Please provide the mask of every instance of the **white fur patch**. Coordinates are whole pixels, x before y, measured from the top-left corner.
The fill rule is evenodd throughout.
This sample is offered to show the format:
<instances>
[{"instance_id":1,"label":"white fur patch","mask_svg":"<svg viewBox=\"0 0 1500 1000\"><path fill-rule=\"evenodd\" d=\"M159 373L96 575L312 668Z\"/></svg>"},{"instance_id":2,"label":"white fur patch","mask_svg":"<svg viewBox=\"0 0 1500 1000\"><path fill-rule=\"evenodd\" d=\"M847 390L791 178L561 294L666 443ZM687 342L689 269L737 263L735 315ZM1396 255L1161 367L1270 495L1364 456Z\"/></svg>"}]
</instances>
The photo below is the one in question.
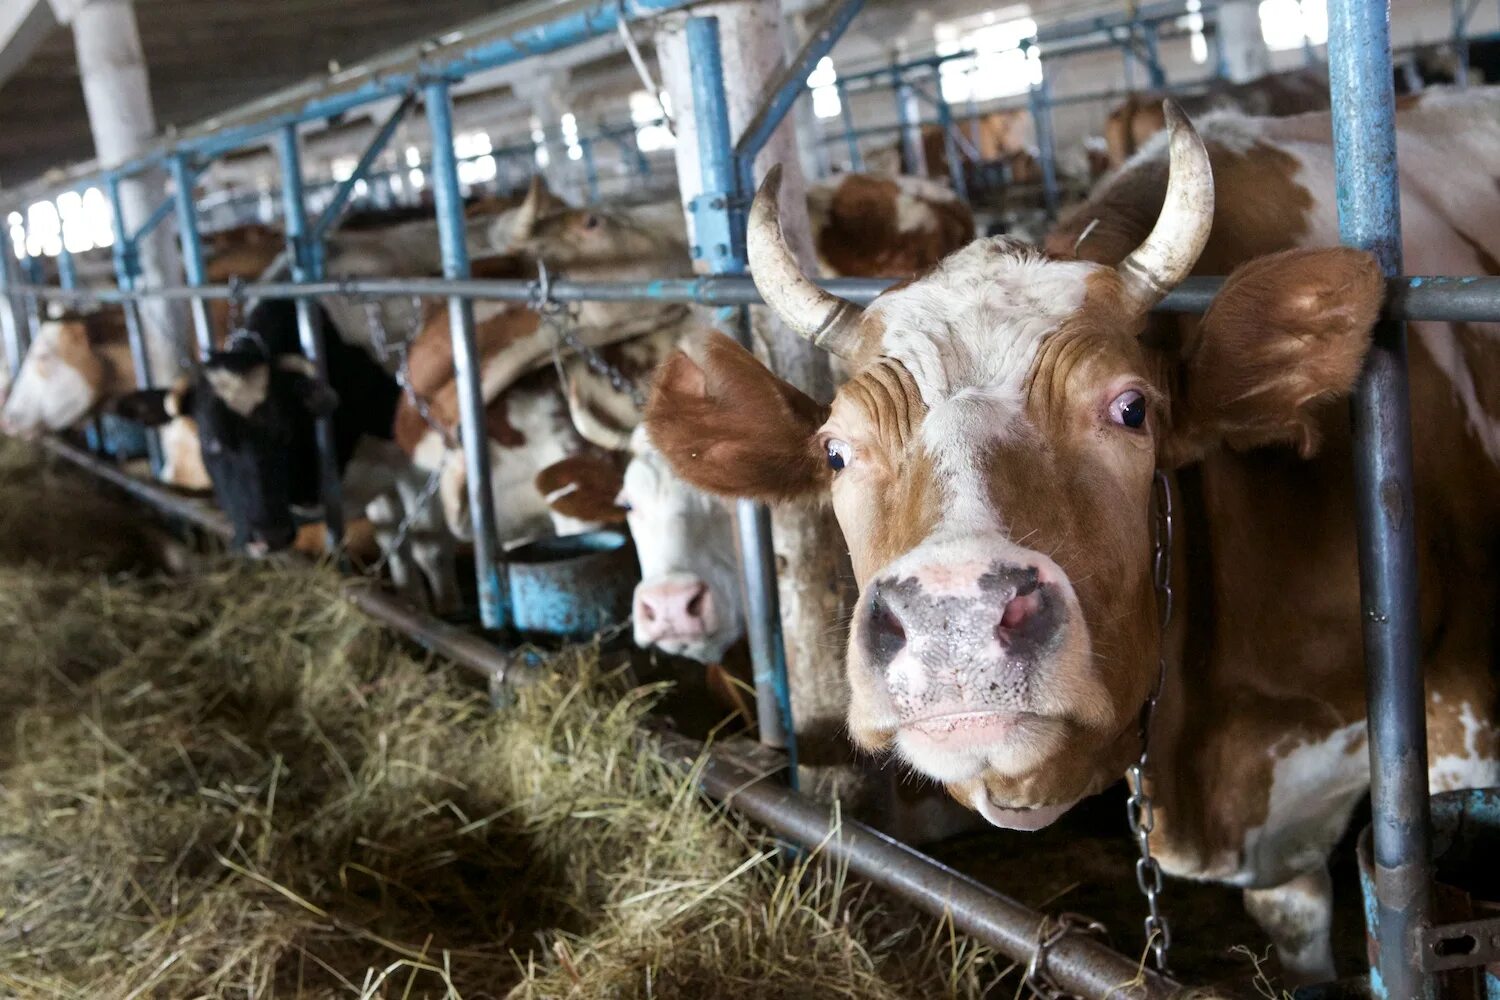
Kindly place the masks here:
<instances>
[{"instance_id":1,"label":"white fur patch","mask_svg":"<svg viewBox=\"0 0 1500 1000\"><path fill-rule=\"evenodd\" d=\"M50 321L43 324L39 335L25 355L18 375L10 388L3 411L4 428L9 433L26 436L48 431L67 429L85 418L99 400L101 387L89 381L82 372L63 361L59 354L59 340L62 335L62 324Z\"/></svg>"},{"instance_id":2,"label":"white fur patch","mask_svg":"<svg viewBox=\"0 0 1500 1000\"><path fill-rule=\"evenodd\" d=\"M1500 771L1500 761L1482 756L1478 744L1479 736L1489 726L1477 716L1469 702L1464 702L1460 709L1459 718L1464 730L1463 754L1452 753L1435 756L1429 761L1429 783L1433 792L1493 786ZM1432 701L1437 704L1442 699L1435 692Z\"/></svg>"},{"instance_id":3,"label":"white fur patch","mask_svg":"<svg viewBox=\"0 0 1500 1000\"><path fill-rule=\"evenodd\" d=\"M898 192L896 200L896 228L899 233L913 233L937 229L938 223L936 213L928 202Z\"/></svg>"},{"instance_id":4,"label":"white fur patch","mask_svg":"<svg viewBox=\"0 0 1500 1000\"><path fill-rule=\"evenodd\" d=\"M213 391L229 409L242 416L247 417L266 400L269 387L269 366L261 364L253 367L241 375L221 368L213 368L206 371L207 380Z\"/></svg>"}]
</instances>

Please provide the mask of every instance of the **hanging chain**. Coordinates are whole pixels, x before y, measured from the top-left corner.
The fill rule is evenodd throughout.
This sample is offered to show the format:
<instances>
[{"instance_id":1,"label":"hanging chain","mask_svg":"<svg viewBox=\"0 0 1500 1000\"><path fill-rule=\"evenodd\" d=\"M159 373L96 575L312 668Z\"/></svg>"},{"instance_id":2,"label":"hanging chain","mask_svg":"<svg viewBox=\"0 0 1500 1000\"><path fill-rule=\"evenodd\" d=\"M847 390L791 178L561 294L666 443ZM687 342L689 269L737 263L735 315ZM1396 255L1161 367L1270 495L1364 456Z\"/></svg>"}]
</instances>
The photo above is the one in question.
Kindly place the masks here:
<instances>
[{"instance_id":1,"label":"hanging chain","mask_svg":"<svg viewBox=\"0 0 1500 1000\"><path fill-rule=\"evenodd\" d=\"M1149 760L1150 727L1164 684L1166 673L1166 633L1172 618L1173 596L1171 581L1173 535L1173 509L1170 483L1165 473L1156 471L1153 488L1153 582L1158 604L1159 626L1158 673L1141 715L1141 752L1138 760L1127 769L1127 820L1140 852L1135 868L1137 884L1146 901L1148 913L1144 921L1144 929L1153 964L1158 972L1166 973L1171 937L1169 924L1160 907L1160 896L1163 888L1162 871L1151 851L1150 840L1155 824L1153 805L1145 781Z\"/></svg>"},{"instance_id":2,"label":"hanging chain","mask_svg":"<svg viewBox=\"0 0 1500 1000\"><path fill-rule=\"evenodd\" d=\"M428 401L416 391L411 381L409 367L410 346L423 326L422 300L414 295L412 299L413 313L413 329L408 336L396 342L392 341L386 328L381 304L373 298L365 299L364 304L372 342L383 363L388 364L393 356L397 359L395 378L400 389L427 426L439 435L445 444L442 460L430 473L415 501L406 508L391 540L384 548L380 557L369 569L369 574L378 575L404 546L417 520L431 503L439 488L449 455L457 446L453 434L433 417Z\"/></svg>"},{"instance_id":3,"label":"hanging chain","mask_svg":"<svg viewBox=\"0 0 1500 1000\"><path fill-rule=\"evenodd\" d=\"M551 334L552 359L560 385L566 392L567 382L563 368L564 349L582 359L591 372L607 380L614 391L629 398L637 408L643 410L646 403L645 396L636 380L629 377L613 364L597 349L585 343L574 332L578 325L576 307L556 301L551 294L551 277L544 261L538 260L538 276L530 306L539 316L542 324Z\"/></svg>"},{"instance_id":4,"label":"hanging chain","mask_svg":"<svg viewBox=\"0 0 1500 1000\"><path fill-rule=\"evenodd\" d=\"M1038 927L1035 946L1024 973L1024 982L1034 995L1042 1000L1078 1000L1077 996L1060 988L1048 968L1051 950L1066 937L1073 934L1089 934L1108 940L1107 928L1100 922L1075 913L1064 913L1057 916L1043 915Z\"/></svg>"}]
</instances>

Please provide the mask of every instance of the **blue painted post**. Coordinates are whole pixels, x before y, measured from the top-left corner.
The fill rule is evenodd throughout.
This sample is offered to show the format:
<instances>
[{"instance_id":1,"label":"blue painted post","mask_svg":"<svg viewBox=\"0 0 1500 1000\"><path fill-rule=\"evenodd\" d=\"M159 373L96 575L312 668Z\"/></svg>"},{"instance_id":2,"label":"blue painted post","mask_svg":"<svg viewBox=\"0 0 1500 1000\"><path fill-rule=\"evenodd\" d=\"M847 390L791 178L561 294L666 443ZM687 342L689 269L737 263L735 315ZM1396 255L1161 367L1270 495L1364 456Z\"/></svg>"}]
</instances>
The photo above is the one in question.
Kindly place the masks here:
<instances>
[{"instance_id":1,"label":"blue painted post","mask_svg":"<svg viewBox=\"0 0 1500 1000\"><path fill-rule=\"evenodd\" d=\"M205 256L193 195L196 173L185 155L177 154L168 162L173 183L181 254L187 284L198 286L207 283ZM199 358L206 359L213 350L213 330L207 300L198 295L191 298L191 309Z\"/></svg>"},{"instance_id":2,"label":"blue painted post","mask_svg":"<svg viewBox=\"0 0 1500 1000\"><path fill-rule=\"evenodd\" d=\"M857 134L853 112L848 90L843 81L839 80L836 85L841 107L840 115L849 159L849 169L854 172L863 171L864 165Z\"/></svg>"},{"instance_id":3,"label":"blue painted post","mask_svg":"<svg viewBox=\"0 0 1500 1000\"><path fill-rule=\"evenodd\" d=\"M17 375L29 344L25 327L20 314L16 296L12 290L17 269L15 255L9 233L5 233L0 251L0 335L3 339L6 363L12 379Z\"/></svg>"},{"instance_id":4,"label":"blue painted post","mask_svg":"<svg viewBox=\"0 0 1500 1000\"><path fill-rule=\"evenodd\" d=\"M586 176L587 198L590 203L596 203L599 199L599 180L592 139L584 138L579 141Z\"/></svg>"},{"instance_id":5,"label":"blue painted post","mask_svg":"<svg viewBox=\"0 0 1500 1000\"><path fill-rule=\"evenodd\" d=\"M284 227L292 262L292 277L295 282L319 281L324 277L323 246L309 224L300 155L299 139L295 125L286 125L279 134L278 151L281 169ZM344 531L341 482L333 420L331 415L316 421L315 428L320 470L320 490L329 549L337 551L342 542ZM328 372L320 310L315 299L297 298L296 305L300 343L304 354L315 366L320 378L327 380Z\"/></svg>"},{"instance_id":6,"label":"blue painted post","mask_svg":"<svg viewBox=\"0 0 1500 1000\"><path fill-rule=\"evenodd\" d=\"M1405 330L1400 322L1379 323L1352 405L1357 518L1370 737L1378 963L1371 976L1377 997L1402 999L1434 996L1434 979L1423 972L1414 933L1428 922L1431 882L1429 794L1413 507L1410 411ZM1388 276L1402 270L1401 224L1387 2L1380 0L1329 0L1329 70L1341 239L1373 253Z\"/></svg>"},{"instance_id":7,"label":"blue painted post","mask_svg":"<svg viewBox=\"0 0 1500 1000\"><path fill-rule=\"evenodd\" d=\"M933 99L939 124L943 134L944 148L950 179L954 192L961 200L968 201L969 195L967 188L964 166L959 147L954 135L956 127L950 106L942 92L941 80L937 79L934 90Z\"/></svg>"},{"instance_id":8,"label":"blue painted post","mask_svg":"<svg viewBox=\"0 0 1500 1000\"><path fill-rule=\"evenodd\" d=\"M1052 109L1050 79L1044 74L1042 82L1031 88L1029 96L1031 112L1038 144L1039 164L1042 175L1044 201L1049 218L1056 219L1059 206L1059 197L1056 167L1056 154L1052 126Z\"/></svg>"},{"instance_id":9,"label":"blue painted post","mask_svg":"<svg viewBox=\"0 0 1500 1000\"><path fill-rule=\"evenodd\" d=\"M57 265L59 281L59 286L64 289L76 289L78 285L76 267L76 263L72 254L66 246L66 233L65 228L62 234L63 242L57 257Z\"/></svg>"},{"instance_id":10,"label":"blue painted post","mask_svg":"<svg viewBox=\"0 0 1500 1000\"><path fill-rule=\"evenodd\" d=\"M724 83L717 17L693 17L687 23L686 31L702 178L701 191L691 206L694 222L694 241L714 274L744 274L747 268L743 241L745 226L742 181L746 172L735 162ZM746 600L746 616L756 688L758 725L762 742L787 748L790 760L789 776L794 788L797 781L797 752L776 579L770 512L765 505L743 500L736 505ZM748 310L740 309L735 331L742 344L749 346Z\"/></svg>"},{"instance_id":11,"label":"blue painted post","mask_svg":"<svg viewBox=\"0 0 1500 1000\"><path fill-rule=\"evenodd\" d=\"M1452 0L1451 6L1453 47L1456 65L1455 72L1455 84L1461 88L1467 88L1469 82L1468 75L1468 61L1469 53L1467 27L1467 22L1473 8L1465 8L1465 0Z\"/></svg>"},{"instance_id":12,"label":"blue painted post","mask_svg":"<svg viewBox=\"0 0 1500 1000\"><path fill-rule=\"evenodd\" d=\"M461 431L482 623L487 629L501 629L508 622L507 593L496 524L489 455L472 301L455 295L448 302ZM439 79L425 84L425 109L432 138L431 177L445 279L458 280L470 277L463 210L453 143L452 104L448 81Z\"/></svg>"},{"instance_id":13,"label":"blue painted post","mask_svg":"<svg viewBox=\"0 0 1500 1000\"><path fill-rule=\"evenodd\" d=\"M106 177L106 190L110 202L114 235L113 259L119 289L130 291L135 290L141 270L135 236L130 233L124 221L119 174L111 174ZM151 389L153 383L148 349L141 320L138 301L131 299L121 302L137 389ZM159 435L154 428L146 430L147 453L153 475L159 475L163 464Z\"/></svg>"},{"instance_id":14,"label":"blue painted post","mask_svg":"<svg viewBox=\"0 0 1500 1000\"><path fill-rule=\"evenodd\" d=\"M1142 35L1147 58L1146 62L1151 86L1157 90L1166 86L1166 75L1160 59L1158 32L1157 24L1153 21L1142 25Z\"/></svg>"},{"instance_id":15,"label":"blue painted post","mask_svg":"<svg viewBox=\"0 0 1500 1000\"><path fill-rule=\"evenodd\" d=\"M927 166L921 132L920 115L915 107L915 97L899 66L892 66L890 70L894 89L897 117L902 154L903 172L916 176L927 176Z\"/></svg>"}]
</instances>

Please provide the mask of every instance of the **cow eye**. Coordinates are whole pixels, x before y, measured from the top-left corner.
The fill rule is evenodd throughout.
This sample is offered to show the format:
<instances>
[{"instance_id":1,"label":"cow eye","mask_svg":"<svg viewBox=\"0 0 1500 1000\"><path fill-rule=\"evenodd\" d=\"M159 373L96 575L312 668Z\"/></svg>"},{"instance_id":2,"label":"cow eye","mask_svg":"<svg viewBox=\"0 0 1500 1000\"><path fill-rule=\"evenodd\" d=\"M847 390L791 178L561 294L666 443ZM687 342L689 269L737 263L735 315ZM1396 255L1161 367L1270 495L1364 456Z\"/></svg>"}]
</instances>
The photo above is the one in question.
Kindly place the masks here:
<instances>
[{"instance_id":1,"label":"cow eye","mask_svg":"<svg viewBox=\"0 0 1500 1000\"><path fill-rule=\"evenodd\" d=\"M829 439L826 444L826 457L828 465L833 472L838 473L848 466L852 457L850 446L846 442L835 439Z\"/></svg>"},{"instance_id":2,"label":"cow eye","mask_svg":"<svg viewBox=\"0 0 1500 1000\"><path fill-rule=\"evenodd\" d=\"M1145 396L1138 390L1130 389L1122 393L1113 400L1109 407L1110 419L1116 424L1133 429L1139 429L1145 425L1147 413Z\"/></svg>"},{"instance_id":3,"label":"cow eye","mask_svg":"<svg viewBox=\"0 0 1500 1000\"><path fill-rule=\"evenodd\" d=\"M633 506L624 492L622 492L617 495L614 502L617 509L621 510L627 513L633 511Z\"/></svg>"}]
</instances>

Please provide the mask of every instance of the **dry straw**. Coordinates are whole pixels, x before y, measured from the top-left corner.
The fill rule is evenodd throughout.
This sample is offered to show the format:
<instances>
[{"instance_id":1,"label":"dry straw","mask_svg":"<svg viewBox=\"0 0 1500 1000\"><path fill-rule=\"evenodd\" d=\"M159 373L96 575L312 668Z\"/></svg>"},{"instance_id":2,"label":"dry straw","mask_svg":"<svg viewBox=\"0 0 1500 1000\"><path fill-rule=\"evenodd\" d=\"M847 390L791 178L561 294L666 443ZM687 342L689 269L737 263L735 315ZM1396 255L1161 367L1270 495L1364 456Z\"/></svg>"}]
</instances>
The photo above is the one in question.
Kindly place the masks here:
<instances>
[{"instance_id":1,"label":"dry straw","mask_svg":"<svg viewBox=\"0 0 1500 1000\"><path fill-rule=\"evenodd\" d=\"M464 997L859 998L981 996L1000 970L989 954L937 923L873 897L810 860L789 864L767 838L714 808L640 739L640 725L659 695L587 647L558 657L550 676L498 715L461 673L415 654L339 599L337 578L323 570L215 564L187 578L121 573L150 547L119 511L11 447L0 451L0 824L0 996L81 998Z\"/></svg>"}]
</instances>

